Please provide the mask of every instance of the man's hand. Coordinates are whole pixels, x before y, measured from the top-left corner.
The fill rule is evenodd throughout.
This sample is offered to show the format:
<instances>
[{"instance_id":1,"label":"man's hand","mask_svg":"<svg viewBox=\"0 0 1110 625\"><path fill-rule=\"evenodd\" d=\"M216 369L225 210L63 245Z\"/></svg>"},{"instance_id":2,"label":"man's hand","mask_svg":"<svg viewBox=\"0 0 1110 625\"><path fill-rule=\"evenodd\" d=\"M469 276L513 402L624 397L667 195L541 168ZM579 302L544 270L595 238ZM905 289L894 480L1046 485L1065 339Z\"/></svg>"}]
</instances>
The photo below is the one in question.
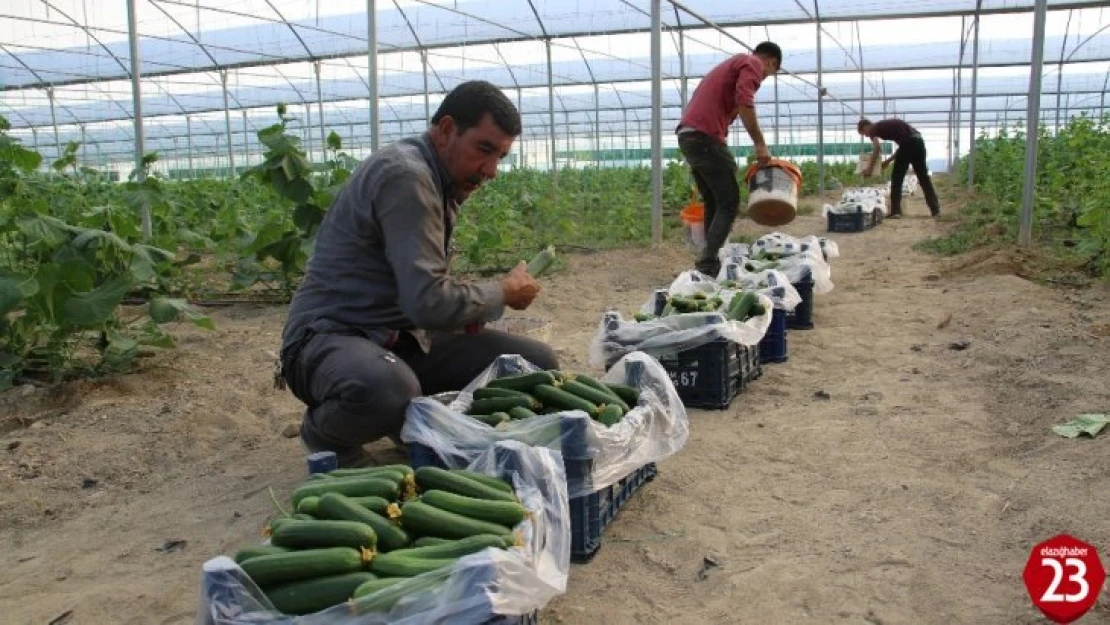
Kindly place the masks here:
<instances>
[{"instance_id":1,"label":"man's hand","mask_svg":"<svg viewBox=\"0 0 1110 625\"><path fill-rule=\"evenodd\" d=\"M501 279L501 285L503 292L503 298L506 305L515 310L523 310L528 308L540 291L540 285L534 278L527 273L527 263L522 260L511 272Z\"/></svg>"},{"instance_id":2,"label":"man's hand","mask_svg":"<svg viewBox=\"0 0 1110 625\"><path fill-rule=\"evenodd\" d=\"M771 155L767 146L763 144L756 144L754 150L754 154L758 162L762 165L768 164L771 159Z\"/></svg>"}]
</instances>

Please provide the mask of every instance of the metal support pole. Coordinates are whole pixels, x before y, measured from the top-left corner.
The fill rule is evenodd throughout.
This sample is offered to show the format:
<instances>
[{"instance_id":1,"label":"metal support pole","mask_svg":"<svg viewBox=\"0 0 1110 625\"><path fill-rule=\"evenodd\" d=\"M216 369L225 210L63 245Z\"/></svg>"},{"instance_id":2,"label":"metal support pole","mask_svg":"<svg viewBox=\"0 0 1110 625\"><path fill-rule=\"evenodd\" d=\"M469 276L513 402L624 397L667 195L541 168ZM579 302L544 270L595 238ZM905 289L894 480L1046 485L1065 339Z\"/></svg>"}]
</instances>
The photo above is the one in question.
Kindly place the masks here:
<instances>
[{"instance_id":1,"label":"metal support pole","mask_svg":"<svg viewBox=\"0 0 1110 625\"><path fill-rule=\"evenodd\" d=\"M594 87L594 132L595 164L600 170L601 164L600 125L599 88L595 82Z\"/></svg>"},{"instance_id":2,"label":"metal support pole","mask_svg":"<svg viewBox=\"0 0 1110 625\"><path fill-rule=\"evenodd\" d=\"M426 121L430 126L432 115L430 109L428 71L428 58L427 51L423 49L420 51L423 75L423 85L424 105ZM520 107L519 104L519 90L518 93L518 111Z\"/></svg>"},{"instance_id":3,"label":"metal support pole","mask_svg":"<svg viewBox=\"0 0 1110 625\"><path fill-rule=\"evenodd\" d=\"M196 174L194 165L192 143L191 119L187 114L186 118L187 142L187 148L188 164L191 178L196 178Z\"/></svg>"},{"instance_id":4,"label":"metal support pole","mask_svg":"<svg viewBox=\"0 0 1110 625\"><path fill-rule=\"evenodd\" d=\"M971 87L970 136L968 163L968 190L972 190L974 186L974 170L976 143L977 101L978 93L977 89L978 83L979 40L980 26L979 8L982 0L978 0L976 10L974 29L972 81Z\"/></svg>"},{"instance_id":5,"label":"metal support pole","mask_svg":"<svg viewBox=\"0 0 1110 625\"><path fill-rule=\"evenodd\" d=\"M227 139L227 153L229 161L229 166L230 176L234 178L236 176L236 172L233 154L233 146L229 107L227 84L227 69L220 70L223 96L225 119L225 124Z\"/></svg>"},{"instance_id":6,"label":"metal support pole","mask_svg":"<svg viewBox=\"0 0 1110 625\"><path fill-rule=\"evenodd\" d=\"M241 109L241 113L243 124L242 126L243 130L243 150L244 150L242 162L244 167L249 167L250 160L249 153L249 129L246 109Z\"/></svg>"},{"instance_id":7,"label":"metal support pole","mask_svg":"<svg viewBox=\"0 0 1110 625\"><path fill-rule=\"evenodd\" d=\"M823 99L826 91L823 86L822 55L822 33L819 12L815 12L816 38L817 45L816 49L817 67L818 105L818 129L817 156L819 175L819 197L824 197L825 187L824 142L824 108ZM818 5L815 1L815 10Z\"/></svg>"},{"instance_id":8,"label":"metal support pole","mask_svg":"<svg viewBox=\"0 0 1110 625\"><path fill-rule=\"evenodd\" d=\"M679 27L678 50L680 65L680 100L682 110L685 110L688 99L688 79L686 71L684 36L684 30ZM677 7L676 9L676 19L677 17Z\"/></svg>"},{"instance_id":9,"label":"metal support pole","mask_svg":"<svg viewBox=\"0 0 1110 625\"><path fill-rule=\"evenodd\" d=\"M780 122L779 99L779 85L778 74L776 73L773 78L774 96L774 106L775 122L773 130L773 140L776 148L780 145L779 128Z\"/></svg>"},{"instance_id":10,"label":"metal support pole","mask_svg":"<svg viewBox=\"0 0 1110 625\"><path fill-rule=\"evenodd\" d=\"M84 124L79 125L81 140L81 162L84 163L87 161L86 128Z\"/></svg>"},{"instance_id":11,"label":"metal support pole","mask_svg":"<svg viewBox=\"0 0 1110 625\"><path fill-rule=\"evenodd\" d=\"M314 143L312 139L311 114L311 105L305 101L304 105L305 115L303 125L305 148L306 156L311 162Z\"/></svg>"},{"instance_id":12,"label":"metal support pole","mask_svg":"<svg viewBox=\"0 0 1110 625\"><path fill-rule=\"evenodd\" d=\"M327 144L326 132L324 123L322 91L321 70L321 63L318 59L314 64L314 68L316 80L317 96L318 120L321 142L321 146L322 154L326 154Z\"/></svg>"},{"instance_id":13,"label":"metal support pole","mask_svg":"<svg viewBox=\"0 0 1110 625\"><path fill-rule=\"evenodd\" d=\"M145 140L143 126L140 65L141 61L138 39L137 20L135 0L127 0L130 65L134 127L134 138L136 181L142 183L145 178L142 165L145 151ZM143 241L148 241L152 236L152 225L150 212L144 202L140 209L141 230ZM55 123L55 134L58 128Z\"/></svg>"},{"instance_id":14,"label":"metal support pole","mask_svg":"<svg viewBox=\"0 0 1110 625\"><path fill-rule=\"evenodd\" d=\"M50 109L56 154L55 159L60 158L62 154L59 135L57 120L56 120L54 91L52 87L48 87L46 90L50 104Z\"/></svg>"},{"instance_id":15,"label":"metal support pole","mask_svg":"<svg viewBox=\"0 0 1110 625\"><path fill-rule=\"evenodd\" d=\"M547 69L548 85L549 125L550 149L550 160L551 166L553 187L557 192L558 184L558 172L556 152L555 119L553 81L552 48L552 44L550 39L545 40Z\"/></svg>"},{"instance_id":16,"label":"metal support pole","mask_svg":"<svg viewBox=\"0 0 1110 625\"><path fill-rule=\"evenodd\" d=\"M1030 246L1032 242L1033 208L1035 191L1037 165L1038 127L1042 86L1044 36L1046 17L1046 0L1036 0L1034 8L1034 27L1027 116L1026 150L1023 185L1022 207L1019 234L1019 246Z\"/></svg>"},{"instance_id":17,"label":"metal support pole","mask_svg":"<svg viewBox=\"0 0 1110 625\"><path fill-rule=\"evenodd\" d=\"M623 117L623 127L624 145L622 155L622 166L626 167L629 166L629 149L628 140L629 136L628 127L628 113L627 109L622 109Z\"/></svg>"},{"instance_id":18,"label":"metal support pole","mask_svg":"<svg viewBox=\"0 0 1110 625\"><path fill-rule=\"evenodd\" d=\"M962 78L963 56L966 45L966 17L961 17L961 42L960 53L956 70L956 88L954 141L955 145L955 150L954 163L958 163L958 159L960 153L962 117Z\"/></svg>"},{"instance_id":19,"label":"metal support pole","mask_svg":"<svg viewBox=\"0 0 1110 625\"><path fill-rule=\"evenodd\" d=\"M662 156L661 67L662 63L661 44L661 22L662 0L651 0L651 61L652 81L651 85L652 103L651 134L652 186L652 240L654 247L662 244Z\"/></svg>"},{"instance_id":20,"label":"metal support pole","mask_svg":"<svg viewBox=\"0 0 1110 625\"><path fill-rule=\"evenodd\" d=\"M367 0L368 38L368 75L367 82L369 89L369 109L371 141L371 152L377 152L379 145L379 130L380 126L379 119L377 55L376 0Z\"/></svg>"},{"instance_id":21,"label":"metal support pole","mask_svg":"<svg viewBox=\"0 0 1110 625\"><path fill-rule=\"evenodd\" d=\"M523 131L522 132L519 139L519 166L522 168L526 167L526 156L525 135ZM523 116L522 99L522 90L518 86L517 91L517 109ZM427 81L425 83L425 105L427 111ZM425 75L425 81L426 81L426 73Z\"/></svg>"}]
</instances>

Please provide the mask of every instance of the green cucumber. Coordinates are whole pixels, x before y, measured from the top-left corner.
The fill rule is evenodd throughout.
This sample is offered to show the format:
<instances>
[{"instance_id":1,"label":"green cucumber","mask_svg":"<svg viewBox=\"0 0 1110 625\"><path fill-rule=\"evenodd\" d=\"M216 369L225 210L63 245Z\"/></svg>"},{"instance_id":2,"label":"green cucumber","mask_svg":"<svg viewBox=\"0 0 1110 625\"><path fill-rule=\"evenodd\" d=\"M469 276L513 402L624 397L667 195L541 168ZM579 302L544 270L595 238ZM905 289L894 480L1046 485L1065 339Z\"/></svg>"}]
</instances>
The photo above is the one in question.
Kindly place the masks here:
<instances>
[{"instance_id":1,"label":"green cucumber","mask_svg":"<svg viewBox=\"0 0 1110 625\"><path fill-rule=\"evenodd\" d=\"M415 540L412 548L419 548L455 542L450 539L427 536Z\"/></svg>"},{"instance_id":2,"label":"green cucumber","mask_svg":"<svg viewBox=\"0 0 1110 625\"><path fill-rule=\"evenodd\" d=\"M413 472L413 468L407 465L401 464L392 464L371 467L336 469L327 474L335 477L368 476L381 472L393 472L398 471L406 475L411 475Z\"/></svg>"},{"instance_id":3,"label":"green cucumber","mask_svg":"<svg viewBox=\"0 0 1110 625\"><path fill-rule=\"evenodd\" d=\"M365 496L363 497L350 497L350 499L359 505L371 511L383 516L387 516L387 510L391 502L383 498L374 496Z\"/></svg>"},{"instance_id":4,"label":"green cucumber","mask_svg":"<svg viewBox=\"0 0 1110 625\"><path fill-rule=\"evenodd\" d=\"M505 548L503 537L489 534L483 534L455 540L446 540L439 544L408 548L391 553L413 557L417 557L425 559L433 559L456 558L478 552L490 547L500 549Z\"/></svg>"},{"instance_id":5,"label":"green cucumber","mask_svg":"<svg viewBox=\"0 0 1110 625\"><path fill-rule=\"evenodd\" d=\"M376 556L370 564L370 571L376 575L386 578L393 577L409 578L452 565L456 562L458 558L423 558L407 556L403 550Z\"/></svg>"},{"instance_id":6,"label":"green cucumber","mask_svg":"<svg viewBox=\"0 0 1110 625\"><path fill-rule=\"evenodd\" d=\"M311 496L320 496L329 492L338 492L352 497L361 496L376 496L391 500L396 500L400 493L399 483L388 479L373 477L352 476L327 480L322 480L310 482L302 485L293 491L291 498L293 505L297 506L302 499Z\"/></svg>"},{"instance_id":7,"label":"green cucumber","mask_svg":"<svg viewBox=\"0 0 1110 625\"><path fill-rule=\"evenodd\" d=\"M534 278L539 278L547 272L554 263L555 259L555 251L553 246L549 246L535 255L527 265L527 272Z\"/></svg>"},{"instance_id":8,"label":"green cucumber","mask_svg":"<svg viewBox=\"0 0 1110 625\"><path fill-rule=\"evenodd\" d=\"M407 580L409 578L397 577L391 578L378 578L364 583L356 588L353 594L353 598L357 599L361 597L367 596L394 585Z\"/></svg>"},{"instance_id":9,"label":"green cucumber","mask_svg":"<svg viewBox=\"0 0 1110 625\"><path fill-rule=\"evenodd\" d=\"M504 412L497 412L487 415L477 414L467 415L472 418L491 427L496 427L506 422L511 420L510 415Z\"/></svg>"},{"instance_id":10,"label":"green cucumber","mask_svg":"<svg viewBox=\"0 0 1110 625\"><path fill-rule=\"evenodd\" d=\"M422 491L435 490L443 490L470 497L489 500L510 501L515 502L516 498L513 493L488 485L457 472L430 466L426 466L416 470L416 483Z\"/></svg>"},{"instance_id":11,"label":"green cucumber","mask_svg":"<svg viewBox=\"0 0 1110 625\"><path fill-rule=\"evenodd\" d=\"M433 536L458 539L483 534L493 534L499 536L512 532L510 528L502 525L474 519L455 513L440 509L420 501L412 501L405 504L402 509L401 522L410 532L424 536Z\"/></svg>"},{"instance_id":12,"label":"green cucumber","mask_svg":"<svg viewBox=\"0 0 1110 625\"><path fill-rule=\"evenodd\" d=\"M504 388L488 387L477 388L472 395L474 400L495 398L514 397L531 397L525 392Z\"/></svg>"},{"instance_id":13,"label":"green cucumber","mask_svg":"<svg viewBox=\"0 0 1110 625\"><path fill-rule=\"evenodd\" d=\"M495 476L465 469L453 469L451 472L485 484L492 487L507 493L513 493L513 486L508 482Z\"/></svg>"},{"instance_id":14,"label":"green cucumber","mask_svg":"<svg viewBox=\"0 0 1110 625\"><path fill-rule=\"evenodd\" d=\"M629 406L636 406L639 402L640 393L638 389L627 385L614 383L605 385L615 394L619 397Z\"/></svg>"},{"instance_id":15,"label":"green cucumber","mask_svg":"<svg viewBox=\"0 0 1110 625\"><path fill-rule=\"evenodd\" d=\"M334 476L327 473L313 473L308 476L308 481L311 481L325 479L333 479Z\"/></svg>"},{"instance_id":16,"label":"green cucumber","mask_svg":"<svg viewBox=\"0 0 1110 625\"><path fill-rule=\"evenodd\" d=\"M602 391L578 381L565 382L560 388L564 391L571 393L588 401L599 406L615 405L620 406L622 410L622 414L629 409L626 403L614 394L607 391Z\"/></svg>"},{"instance_id":17,"label":"green cucumber","mask_svg":"<svg viewBox=\"0 0 1110 625\"><path fill-rule=\"evenodd\" d=\"M566 410L582 410L592 417L597 414L598 407L591 402L578 396L547 384L540 384L535 387L532 392L544 405Z\"/></svg>"},{"instance_id":18,"label":"green cucumber","mask_svg":"<svg viewBox=\"0 0 1110 625\"><path fill-rule=\"evenodd\" d=\"M291 582L265 590L266 596L276 609L286 615L300 615L311 614L344 603L353 597L354 591L366 582L376 580L376 576L368 572L353 572L343 574Z\"/></svg>"},{"instance_id":19,"label":"green cucumber","mask_svg":"<svg viewBox=\"0 0 1110 625\"><path fill-rule=\"evenodd\" d=\"M377 542L377 537L373 529L364 523L345 520L314 520L310 521L290 520L274 530L270 538L272 544L293 549L316 549L332 547L341 547L373 549Z\"/></svg>"},{"instance_id":20,"label":"green cucumber","mask_svg":"<svg viewBox=\"0 0 1110 625\"><path fill-rule=\"evenodd\" d=\"M467 415L488 415L498 412L506 412L514 407L538 408L538 403L535 398L528 395L523 395L519 397L498 397L475 400L467 411Z\"/></svg>"},{"instance_id":21,"label":"green cucumber","mask_svg":"<svg viewBox=\"0 0 1110 625\"><path fill-rule=\"evenodd\" d=\"M538 414L527 408L519 406L509 409L508 413L509 417L514 420L526 419L535 417Z\"/></svg>"},{"instance_id":22,"label":"green cucumber","mask_svg":"<svg viewBox=\"0 0 1110 625\"><path fill-rule=\"evenodd\" d=\"M296 506L296 512L315 516L318 514L317 509L319 498L318 496L312 496L301 499Z\"/></svg>"},{"instance_id":23,"label":"green cucumber","mask_svg":"<svg viewBox=\"0 0 1110 625\"><path fill-rule=\"evenodd\" d=\"M291 516L292 519L301 520L315 520L316 517L314 515L301 512L297 512Z\"/></svg>"},{"instance_id":24,"label":"green cucumber","mask_svg":"<svg viewBox=\"0 0 1110 625\"><path fill-rule=\"evenodd\" d=\"M743 321L747 319L751 308L758 300L754 293L748 291L735 294L729 304L727 313L730 319L739 321Z\"/></svg>"},{"instance_id":25,"label":"green cucumber","mask_svg":"<svg viewBox=\"0 0 1110 625\"><path fill-rule=\"evenodd\" d=\"M526 515L526 510L521 504L507 501L493 501L478 499L440 490L429 490L424 492L421 498L421 502L437 508L465 516L469 518L491 522L511 528L523 521Z\"/></svg>"},{"instance_id":26,"label":"green cucumber","mask_svg":"<svg viewBox=\"0 0 1110 625\"><path fill-rule=\"evenodd\" d=\"M553 384L555 381L555 376L551 373L547 371L537 371L534 372L503 377L492 380L486 385L487 387L500 388L529 392L538 384Z\"/></svg>"},{"instance_id":27,"label":"green cucumber","mask_svg":"<svg viewBox=\"0 0 1110 625\"><path fill-rule=\"evenodd\" d=\"M257 585L263 588L303 579L321 577L356 572L362 569L369 553L364 554L357 549L346 547L332 547L334 548L314 549L259 556L247 559L239 565Z\"/></svg>"},{"instance_id":28,"label":"green cucumber","mask_svg":"<svg viewBox=\"0 0 1110 625\"><path fill-rule=\"evenodd\" d=\"M350 498L338 493L328 493L320 497L319 506L319 512L321 516L327 519L358 522L369 526L377 536L377 546L380 551L386 552L403 548L410 544L411 540L407 533L397 524L387 518L377 514L358 504Z\"/></svg>"},{"instance_id":29,"label":"green cucumber","mask_svg":"<svg viewBox=\"0 0 1110 625\"><path fill-rule=\"evenodd\" d=\"M597 421L602 424L610 427L618 423L625 413L618 405L611 404L600 410Z\"/></svg>"},{"instance_id":30,"label":"green cucumber","mask_svg":"<svg viewBox=\"0 0 1110 625\"><path fill-rule=\"evenodd\" d=\"M239 550L234 556L234 561L239 564L248 559L265 555L270 555L282 553L287 553L291 550L285 548L272 545L252 545Z\"/></svg>"}]
</instances>

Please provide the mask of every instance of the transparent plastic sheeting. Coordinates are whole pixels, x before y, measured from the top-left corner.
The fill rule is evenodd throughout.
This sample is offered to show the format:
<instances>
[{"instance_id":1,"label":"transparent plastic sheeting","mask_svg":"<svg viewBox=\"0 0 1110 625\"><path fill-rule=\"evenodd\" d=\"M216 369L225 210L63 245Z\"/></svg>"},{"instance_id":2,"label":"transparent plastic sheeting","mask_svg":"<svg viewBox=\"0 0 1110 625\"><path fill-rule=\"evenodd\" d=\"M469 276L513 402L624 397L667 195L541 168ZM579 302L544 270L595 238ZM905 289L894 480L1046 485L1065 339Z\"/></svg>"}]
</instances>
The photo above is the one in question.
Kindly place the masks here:
<instances>
[{"instance_id":1,"label":"transparent plastic sheeting","mask_svg":"<svg viewBox=\"0 0 1110 625\"><path fill-rule=\"evenodd\" d=\"M656 358L662 358L723 338L748 346L758 345L771 323L773 303L766 295L757 295L765 312L746 321L731 320L723 312L704 312L677 314L639 322L624 319L619 312L611 311L604 316L591 343L589 353L590 365L602 368L625 353L642 351ZM668 288L668 295L690 296L698 292L714 292L727 304L738 291L719 287L714 279L702 273L692 270L681 273ZM654 295L641 308L641 313L655 313Z\"/></svg>"},{"instance_id":2,"label":"transparent plastic sheeting","mask_svg":"<svg viewBox=\"0 0 1110 625\"><path fill-rule=\"evenodd\" d=\"M569 569L571 534L569 505L563 461L558 452L513 441L501 441L477 455L466 468L511 481L522 503L531 514L513 530L523 538L523 545L506 550L490 548L461 558L452 566L416 576L389 589L412 589L387 612L358 613L357 604L345 603L314 614L294 617L277 612L259 589L233 560L225 555L206 561L203 566L196 625L426 625L438 623L481 623L501 615L525 615L544 607L552 598L565 593Z\"/></svg>"},{"instance_id":3,"label":"transparent plastic sheeting","mask_svg":"<svg viewBox=\"0 0 1110 625\"><path fill-rule=\"evenodd\" d=\"M889 184L871 187L855 187L845 189L840 200L835 204L824 204L822 215L824 216L830 213L837 214L851 214L859 212L871 214L876 210L881 211L883 215L889 215L889 207L886 200L889 190Z\"/></svg>"},{"instance_id":4,"label":"transparent plastic sheeting","mask_svg":"<svg viewBox=\"0 0 1110 625\"><path fill-rule=\"evenodd\" d=\"M814 292L822 294L831 292L834 286L831 280L831 268L827 259L839 258L839 249L835 241L813 235L801 238L778 232L774 232L760 237L754 244L730 243L722 246L719 257L723 265L729 262L743 263L760 251L781 256L775 260L778 269L794 284L802 282L809 276L814 280ZM765 267L756 266L759 271Z\"/></svg>"},{"instance_id":5,"label":"transparent plastic sheeting","mask_svg":"<svg viewBox=\"0 0 1110 625\"><path fill-rule=\"evenodd\" d=\"M784 273L776 269L758 269L751 260L743 263L730 262L723 264L716 281L720 282L733 281L739 283L743 290L752 291L767 296L772 302L775 309L793 311L802 300L797 290Z\"/></svg>"},{"instance_id":6,"label":"transparent plastic sheeting","mask_svg":"<svg viewBox=\"0 0 1110 625\"><path fill-rule=\"evenodd\" d=\"M460 468L495 441L514 440L531 445L559 450L566 462L592 461L592 470L585 475L568 476L567 490L571 498L586 496L615 483L646 464L660 461L678 452L685 445L689 430L687 413L665 369L654 359L644 353L630 353L614 365L600 380L607 383L625 384L639 389L640 401L616 424L609 427L595 421L582 411L574 410L511 421L494 428L464 414L473 401L472 393L493 379L540 370L519 355L503 355L466 387L447 406L433 398L417 398L410 403L401 435L403 442L422 444L432 449L449 468Z\"/></svg>"}]
</instances>

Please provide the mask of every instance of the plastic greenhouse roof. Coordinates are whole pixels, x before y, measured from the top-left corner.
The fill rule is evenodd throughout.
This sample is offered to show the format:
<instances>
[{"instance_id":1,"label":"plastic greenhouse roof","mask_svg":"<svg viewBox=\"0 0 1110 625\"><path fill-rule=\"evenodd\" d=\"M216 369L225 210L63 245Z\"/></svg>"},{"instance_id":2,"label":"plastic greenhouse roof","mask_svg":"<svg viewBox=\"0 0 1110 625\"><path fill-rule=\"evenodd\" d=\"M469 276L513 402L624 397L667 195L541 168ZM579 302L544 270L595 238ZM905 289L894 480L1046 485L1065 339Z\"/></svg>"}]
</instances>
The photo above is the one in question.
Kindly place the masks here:
<instances>
[{"instance_id":1,"label":"plastic greenhouse roof","mask_svg":"<svg viewBox=\"0 0 1110 625\"><path fill-rule=\"evenodd\" d=\"M424 76L414 50L430 50L428 84L433 111L446 89L476 77L502 86L515 101L519 86L526 140L548 138L547 66L538 39L550 37L559 53L553 64L556 135L621 135L625 124L650 121L650 62L645 44L651 20L649 0L399 0L377 2L379 116L384 143L424 128ZM369 142L365 0L241 0L232 4L205 0L138 0L146 150L181 154L188 134L194 151L226 144L224 96L217 70L228 69L232 143L258 144L253 132L275 122L274 104L286 101L295 115L313 105L304 132L319 144L317 82L311 62L320 60L324 125L357 146ZM683 0L678 6L663 0L663 29L688 28L684 63L690 91L713 65L742 47L705 27L684 6L750 44L768 37L784 45L784 69L794 75L778 79L779 133L812 131L817 123L814 17L818 11L825 31L821 67L831 96L823 105L827 134L854 126L861 105L860 82L863 67L863 112L874 118L887 110L922 126L948 126L955 88L955 66L962 64L961 105L965 121L970 107L971 41L961 46L960 17L975 16L977 0L945 0L899 5L871 0ZM84 139L102 155L130 156L133 136L126 15L119 0L14 0L0 9L0 110L19 136L50 157L54 146L54 117L59 141ZM1047 117L1057 108L1057 77L1061 74L1059 106L1072 113L1101 111L1110 70L1110 25L1101 12L1107 1L1049 1L1050 18L1068 26L1049 33L1045 40L1042 109ZM980 120L1017 119L1025 115L1032 44L1027 33L997 27L981 39L977 105ZM663 40L662 126L666 137L681 111L677 33L664 31ZM913 19L934 31L915 32L905 41L867 27L868 22L898 18ZM1033 0L980 0L981 16L1029 13ZM774 91L768 79L757 97L760 119L774 119ZM637 33L639 45L626 47L623 33ZM615 37L608 53L599 50L599 39ZM595 106L599 109L600 128L594 128ZM499 61L488 58L496 42Z\"/></svg>"}]
</instances>

